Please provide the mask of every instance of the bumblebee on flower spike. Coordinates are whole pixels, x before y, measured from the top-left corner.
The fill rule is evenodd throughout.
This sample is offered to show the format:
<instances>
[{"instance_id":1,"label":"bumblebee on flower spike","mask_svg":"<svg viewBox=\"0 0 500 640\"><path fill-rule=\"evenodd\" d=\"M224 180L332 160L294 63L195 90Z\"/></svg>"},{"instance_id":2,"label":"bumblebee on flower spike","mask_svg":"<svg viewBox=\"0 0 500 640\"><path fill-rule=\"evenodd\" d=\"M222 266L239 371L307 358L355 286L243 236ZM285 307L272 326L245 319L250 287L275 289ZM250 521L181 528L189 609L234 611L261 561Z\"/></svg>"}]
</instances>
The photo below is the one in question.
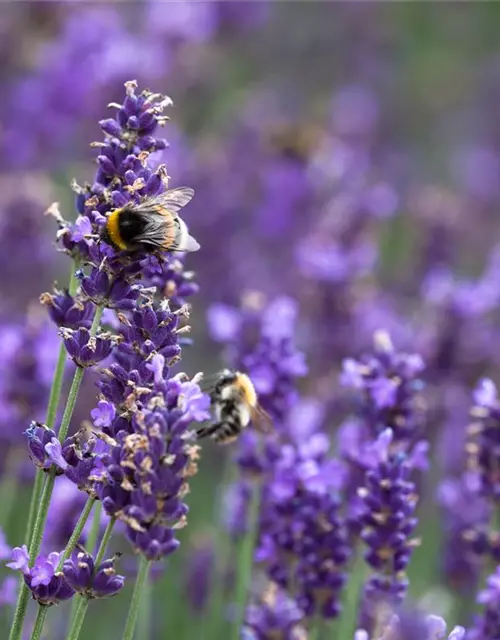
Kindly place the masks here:
<instances>
[{"instance_id":1,"label":"bumblebee on flower spike","mask_svg":"<svg viewBox=\"0 0 500 640\"><path fill-rule=\"evenodd\" d=\"M211 404L214 414L215 422L198 430L197 435L198 439L210 436L218 443L227 444L235 440L238 436L251 422L254 427L263 433L269 433L271 428L271 420L269 415L260 407L256 391L250 378L245 374L238 371L233 371L225 369L220 375L210 395Z\"/></svg>"},{"instance_id":2,"label":"bumblebee on flower spike","mask_svg":"<svg viewBox=\"0 0 500 640\"><path fill-rule=\"evenodd\" d=\"M115 209L109 214L100 238L120 250L130 252L142 251L146 252L165 251L172 252L195 251L199 250L199 243L189 234L186 224L178 215L181 209L190 202L194 194L194 190L185 186L168 190L161 194L145 199L140 203L130 202L120 208Z\"/></svg>"}]
</instances>

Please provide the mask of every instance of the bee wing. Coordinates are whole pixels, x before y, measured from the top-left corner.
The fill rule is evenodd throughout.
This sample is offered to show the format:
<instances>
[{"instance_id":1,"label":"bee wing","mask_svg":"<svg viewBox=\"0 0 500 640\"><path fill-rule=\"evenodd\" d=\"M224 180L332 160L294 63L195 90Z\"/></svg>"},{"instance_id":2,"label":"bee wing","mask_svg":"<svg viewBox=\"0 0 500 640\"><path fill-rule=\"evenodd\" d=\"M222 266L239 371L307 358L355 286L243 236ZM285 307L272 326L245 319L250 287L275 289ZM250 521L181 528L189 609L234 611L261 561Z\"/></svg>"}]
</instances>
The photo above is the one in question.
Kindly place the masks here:
<instances>
[{"instance_id":1,"label":"bee wing","mask_svg":"<svg viewBox=\"0 0 500 640\"><path fill-rule=\"evenodd\" d=\"M187 187L180 187L171 189L155 197L145 201L144 206L150 207L158 206L167 209L169 213L175 216L179 213L180 210L190 202L194 195L194 189Z\"/></svg>"},{"instance_id":2,"label":"bee wing","mask_svg":"<svg viewBox=\"0 0 500 640\"><path fill-rule=\"evenodd\" d=\"M271 416L259 405L258 405L250 410L252 424L255 429L260 432L267 435L273 432L273 422Z\"/></svg>"},{"instance_id":3,"label":"bee wing","mask_svg":"<svg viewBox=\"0 0 500 640\"><path fill-rule=\"evenodd\" d=\"M170 205L166 204L166 200L160 200L161 196L145 202L138 207L136 211L142 218L145 224L144 231L134 239L138 242L143 242L163 250L172 252L175 251L196 251L201 247L198 243L189 233L185 222L179 217L171 211Z\"/></svg>"}]
</instances>

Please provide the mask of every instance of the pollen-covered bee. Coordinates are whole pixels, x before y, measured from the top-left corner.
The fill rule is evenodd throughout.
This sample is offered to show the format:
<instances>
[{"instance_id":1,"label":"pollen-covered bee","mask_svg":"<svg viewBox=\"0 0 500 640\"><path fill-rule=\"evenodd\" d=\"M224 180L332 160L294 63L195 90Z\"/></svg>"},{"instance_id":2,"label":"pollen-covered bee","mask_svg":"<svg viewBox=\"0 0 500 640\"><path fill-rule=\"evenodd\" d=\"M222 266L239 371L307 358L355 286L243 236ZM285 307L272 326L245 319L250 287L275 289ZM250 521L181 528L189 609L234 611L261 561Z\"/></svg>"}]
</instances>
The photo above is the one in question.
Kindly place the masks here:
<instances>
[{"instance_id":1,"label":"pollen-covered bee","mask_svg":"<svg viewBox=\"0 0 500 640\"><path fill-rule=\"evenodd\" d=\"M264 433L269 433L271 426L271 420L268 414L260 407L255 389L249 377L245 374L238 371L224 370L220 375L210 395L212 409L214 413L215 422L200 429L197 433L198 439L210 436L217 442L226 444L235 440L238 436L251 422L255 428Z\"/></svg>"},{"instance_id":2,"label":"pollen-covered bee","mask_svg":"<svg viewBox=\"0 0 500 640\"><path fill-rule=\"evenodd\" d=\"M189 233L185 223L178 215L179 211L191 200L194 194L193 189L186 187L179 187L167 191L159 195L146 199L139 203L129 202L123 207L113 210L108 217L104 228L101 234L103 240L120 250L130 252L142 251L146 252L165 251L171 252L178 251L195 251L199 250L199 244Z\"/></svg>"}]
</instances>

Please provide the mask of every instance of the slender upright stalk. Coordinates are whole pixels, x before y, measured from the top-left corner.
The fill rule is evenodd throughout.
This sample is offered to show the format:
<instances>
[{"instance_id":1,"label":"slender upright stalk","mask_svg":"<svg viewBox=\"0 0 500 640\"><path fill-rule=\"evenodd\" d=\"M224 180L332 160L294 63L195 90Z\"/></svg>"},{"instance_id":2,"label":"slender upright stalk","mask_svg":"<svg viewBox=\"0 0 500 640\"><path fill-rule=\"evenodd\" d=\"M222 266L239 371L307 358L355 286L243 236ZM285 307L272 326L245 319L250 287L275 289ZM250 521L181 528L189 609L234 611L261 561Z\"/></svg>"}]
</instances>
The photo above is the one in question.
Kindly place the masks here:
<instances>
[{"instance_id":1,"label":"slender upright stalk","mask_svg":"<svg viewBox=\"0 0 500 640\"><path fill-rule=\"evenodd\" d=\"M89 599L84 596L78 595L74 598L78 598L74 613L72 620L71 626L66 636L66 640L78 640L83 624L88 607Z\"/></svg>"},{"instance_id":2,"label":"slender upright stalk","mask_svg":"<svg viewBox=\"0 0 500 640\"><path fill-rule=\"evenodd\" d=\"M247 533L242 539L239 546L236 570L237 571L236 584L235 606L236 612L235 620L231 635L232 640L239 640L244 619L245 612L252 575L253 557L258 529L258 519L260 503L260 486L256 485L252 487L248 517Z\"/></svg>"},{"instance_id":3,"label":"slender upright stalk","mask_svg":"<svg viewBox=\"0 0 500 640\"><path fill-rule=\"evenodd\" d=\"M321 628L318 622L315 622L312 627L307 636L308 640L320 640L320 634Z\"/></svg>"},{"instance_id":4,"label":"slender upright stalk","mask_svg":"<svg viewBox=\"0 0 500 640\"><path fill-rule=\"evenodd\" d=\"M33 530L32 539L29 547L30 559L30 563L34 561L39 552L51 497L55 481L56 473L53 467L47 475L47 477L40 500L38 511ZM74 408L85 370L82 368L77 368L75 372L69 393L59 432L59 438L61 442L66 438Z\"/></svg>"},{"instance_id":5,"label":"slender upright stalk","mask_svg":"<svg viewBox=\"0 0 500 640\"><path fill-rule=\"evenodd\" d=\"M93 554L98 540L101 523L102 504L101 501L97 501L94 511L91 529L88 538L86 542L86 548L89 553Z\"/></svg>"},{"instance_id":6,"label":"slender upright stalk","mask_svg":"<svg viewBox=\"0 0 500 640\"><path fill-rule=\"evenodd\" d=\"M136 636L141 640L149 640L151 636L152 606L153 586L150 577L149 576L146 580L142 591L136 630Z\"/></svg>"},{"instance_id":7,"label":"slender upright stalk","mask_svg":"<svg viewBox=\"0 0 500 640\"><path fill-rule=\"evenodd\" d=\"M31 640L39 640L42 636L43 628L48 611L48 607L45 605L39 605L37 615L34 626L31 636Z\"/></svg>"},{"instance_id":8,"label":"slender upright stalk","mask_svg":"<svg viewBox=\"0 0 500 640\"><path fill-rule=\"evenodd\" d=\"M61 394L64 377L64 372L67 354L64 343L61 342L55 371L50 391L45 423L50 428L54 427ZM43 486L44 472L41 470L37 470L34 483L30 505L27 525L25 539L28 545L31 541L36 512L38 507ZM69 291L70 295L74 296L78 288L78 280L76 276L76 272L79 267L79 261L75 258L71 264Z\"/></svg>"},{"instance_id":9,"label":"slender upright stalk","mask_svg":"<svg viewBox=\"0 0 500 640\"><path fill-rule=\"evenodd\" d=\"M350 578L345 588L342 606L342 613L339 618L335 627L336 632L334 637L341 638L353 638L357 625L360 601L366 574L366 565L363 556L361 545L358 543L354 548L353 557L351 561L351 567Z\"/></svg>"},{"instance_id":10,"label":"slender upright stalk","mask_svg":"<svg viewBox=\"0 0 500 640\"><path fill-rule=\"evenodd\" d=\"M95 560L95 566L97 567L102 561L112 534L114 526L116 522L116 518L112 517L109 522L104 533L103 538L99 547Z\"/></svg>"},{"instance_id":11,"label":"slender upright stalk","mask_svg":"<svg viewBox=\"0 0 500 640\"><path fill-rule=\"evenodd\" d=\"M72 533L58 564L57 571L61 570L64 563L71 555L82 534L83 529L94 506L96 499L92 497L89 497L83 509L79 519Z\"/></svg>"},{"instance_id":12,"label":"slender upright stalk","mask_svg":"<svg viewBox=\"0 0 500 640\"><path fill-rule=\"evenodd\" d=\"M17 488L19 481L19 468L21 460L24 459L25 453L21 448L15 448L9 453L0 485L0 525L5 531L11 516L12 510L18 495Z\"/></svg>"},{"instance_id":13,"label":"slender upright stalk","mask_svg":"<svg viewBox=\"0 0 500 640\"><path fill-rule=\"evenodd\" d=\"M123 636L123 640L133 640L141 599L141 595L148 577L151 561L148 560L142 555L139 566L139 571L137 576L131 601L128 615Z\"/></svg>"},{"instance_id":14,"label":"slender upright stalk","mask_svg":"<svg viewBox=\"0 0 500 640\"><path fill-rule=\"evenodd\" d=\"M215 554L210 584L208 606L207 637L211 640L219 640L224 622L224 607L226 602L225 585L225 579L230 569L229 564L233 547L231 538L223 528L215 538ZM221 490L216 495L214 507L215 518L218 518L222 507L223 493L235 480L237 476L237 469L230 459L226 457L222 479L220 484Z\"/></svg>"},{"instance_id":15,"label":"slender upright stalk","mask_svg":"<svg viewBox=\"0 0 500 640\"><path fill-rule=\"evenodd\" d=\"M34 562L39 552L55 480L55 470L51 469L47 476L39 502L29 546L30 562ZM66 438L82 381L85 369L78 367L75 372L68 396L59 431L58 437L61 442ZM19 593L13 622L8 640L20 640L28 601L28 588L23 580ZM101 305L96 308L94 319L90 331L91 336L96 336L103 310L103 306Z\"/></svg>"}]
</instances>

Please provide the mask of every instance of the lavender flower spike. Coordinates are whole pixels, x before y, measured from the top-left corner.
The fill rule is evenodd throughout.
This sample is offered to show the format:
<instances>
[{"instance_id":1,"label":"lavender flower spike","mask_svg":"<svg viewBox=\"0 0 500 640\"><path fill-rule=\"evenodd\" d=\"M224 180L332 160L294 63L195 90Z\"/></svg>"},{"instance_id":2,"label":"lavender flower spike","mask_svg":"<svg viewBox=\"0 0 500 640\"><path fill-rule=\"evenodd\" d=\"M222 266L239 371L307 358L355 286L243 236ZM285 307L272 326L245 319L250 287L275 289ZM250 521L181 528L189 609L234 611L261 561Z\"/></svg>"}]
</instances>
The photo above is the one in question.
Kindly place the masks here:
<instances>
[{"instance_id":1,"label":"lavender flower spike","mask_svg":"<svg viewBox=\"0 0 500 640\"><path fill-rule=\"evenodd\" d=\"M73 589L66 580L62 572L57 571L57 567L60 559L60 553L56 552L49 553L48 555L39 555L30 569L29 564L29 556L27 546L13 548L11 561L6 566L14 570L22 571L25 582L31 592L34 599L38 601L40 605L50 606L71 598L75 593Z\"/></svg>"},{"instance_id":2,"label":"lavender flower spike","mask_svg":"<svg viewBox=\"0 0 500 640\"><path fill-rule=\"evenodd\" d=\"M113 558L103 561L99 566L95 566L94 558L89 554L85 552L78 553L77 560L65 560L63 567L63 574L68 584L77 592L91 599L107 597L114 595L123 588L125 580L123 576L116 574L115 567L115 563L119 555L115 555Z\"/></svg>"}]
</instances>

